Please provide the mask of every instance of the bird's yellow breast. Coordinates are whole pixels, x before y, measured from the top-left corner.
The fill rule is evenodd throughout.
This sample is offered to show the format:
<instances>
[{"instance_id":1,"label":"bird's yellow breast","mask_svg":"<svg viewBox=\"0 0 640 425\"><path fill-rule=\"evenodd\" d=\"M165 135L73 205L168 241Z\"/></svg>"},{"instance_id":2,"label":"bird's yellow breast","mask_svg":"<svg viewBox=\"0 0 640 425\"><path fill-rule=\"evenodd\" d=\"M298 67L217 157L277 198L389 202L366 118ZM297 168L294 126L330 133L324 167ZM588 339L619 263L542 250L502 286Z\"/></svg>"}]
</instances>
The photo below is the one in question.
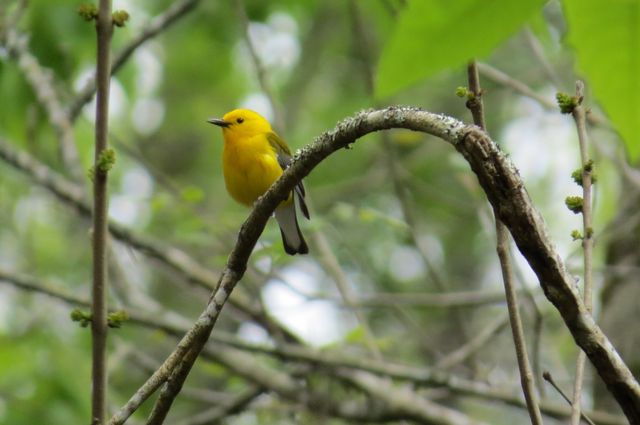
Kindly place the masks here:
<instances>
[{"instance_id":1,"label":"bird's yellow breast","mask_svg":"<svg viewBox=\"0 0 640 425\"><path fill-rule=\"evenodd\" d=\"M263 195L275 180L279 178L282 173L282 169L278 162L276 153L264 134L260 134L252 137L235 137L231 134L225 134L225 138L223 153L223 171L226 187L231 196L238 202L251 207L259 196Z\"/></svg>"}]
</instances>

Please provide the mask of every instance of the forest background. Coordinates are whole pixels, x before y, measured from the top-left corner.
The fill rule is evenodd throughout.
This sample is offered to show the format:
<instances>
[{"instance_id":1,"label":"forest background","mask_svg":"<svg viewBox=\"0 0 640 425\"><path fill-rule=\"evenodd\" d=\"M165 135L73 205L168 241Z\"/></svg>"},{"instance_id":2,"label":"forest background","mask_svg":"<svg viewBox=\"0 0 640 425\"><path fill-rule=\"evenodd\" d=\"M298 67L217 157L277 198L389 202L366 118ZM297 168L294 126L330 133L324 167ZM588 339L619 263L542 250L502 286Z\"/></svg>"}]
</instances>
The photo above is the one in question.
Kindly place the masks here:
<instances>
[{"instance_id":1,"label":"forest background","mask_svg":"<svg viewBox=\"0 0 640 425\"><path fill-rule=\"evenodd\" d=\"M266 116L295 152L358 111L406 104L473 123L469 109L481 94L487 131L513 163L580 293L585 280L593 281L593 316L636 377L640 368L638 295L640 173L638 169L640 108L640 6L637 1L459 1L415 0L247 1L114 1L113 9L127 11L128 20L114 29L108 141L116 156L108 178L110 233L107 252L110 309L127 313L129 321L113 315L109 331L107 409L114 414L162 362L204 308L250 211L234 203L225 191L221 168L222 136L207 120L240 106L254 109ZM169 412L167 423L285 424L290 423L523 423L536 416L523 397L498 256L492 206L462 154L430 134L394 129L372 134L325 159L305 179L313 219L300 221L312 253L295 257L284 255L276 223L268 223L249 261L247 271L222 312L207 346ZM96 39L94 25L80 18L76 1L0 1L0 424L88 423L91 409L91 333L89 323L92 272L91 204L94 154ZM579 350L558 309L546 297L534 272L512 244L511 257L535 394L545 423L565 423L572 410L548 379L572 398ZM581 392L585 411L595 423L627 423L622 411L588 361ZM587 145L579 146L579 118L559 111L557 93L571 111L578 107L586 116ZM584 175L594 182L588 227L576 201L585 194ZM145 423L154 406L147 401L127 423ZM474 90L468 71L479 70L481 91ZM585 274L585 254L591 264Z\"/></svg>"}]
</instances>

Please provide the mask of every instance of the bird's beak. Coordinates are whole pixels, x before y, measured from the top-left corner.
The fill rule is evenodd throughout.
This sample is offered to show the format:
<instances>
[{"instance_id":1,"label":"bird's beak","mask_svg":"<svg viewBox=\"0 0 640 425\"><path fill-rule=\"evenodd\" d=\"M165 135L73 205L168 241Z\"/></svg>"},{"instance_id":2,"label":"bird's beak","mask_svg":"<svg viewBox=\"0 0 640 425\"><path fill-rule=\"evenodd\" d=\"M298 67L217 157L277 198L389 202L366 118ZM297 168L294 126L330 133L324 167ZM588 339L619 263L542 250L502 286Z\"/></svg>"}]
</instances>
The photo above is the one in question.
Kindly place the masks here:
<instances>
[{"instance_id":1,"label":"bird's beak","mask_svg":"<svg viewBox=\"0 0 640 425\"><path fill-rule=\"evenodd\" d=\"M210 118L212 119L208 119L207 122L223 128L229 127L231 123L223 119L215 118Z\"/></svg>"}]
</instances>

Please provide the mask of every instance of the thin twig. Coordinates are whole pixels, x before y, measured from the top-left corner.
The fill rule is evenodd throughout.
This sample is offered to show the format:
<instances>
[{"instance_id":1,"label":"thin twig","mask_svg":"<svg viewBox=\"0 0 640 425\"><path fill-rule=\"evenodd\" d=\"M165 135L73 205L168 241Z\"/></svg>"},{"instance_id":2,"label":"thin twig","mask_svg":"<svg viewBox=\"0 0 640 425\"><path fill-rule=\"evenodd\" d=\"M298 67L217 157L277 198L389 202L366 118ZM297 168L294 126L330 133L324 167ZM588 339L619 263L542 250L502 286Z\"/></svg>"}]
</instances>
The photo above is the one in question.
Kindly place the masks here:
<instances>
[{"instance_id":1,"label":"thin twig","mask_svg":"<svg viewBox=\"0 0 640 425\"><path fill-rule=\"evenodd\" d=\"M472 115L474 124L486 131L486 126L483 103L483 92L480 84L478 66L475 60L473 60L468 65L467 69L469 89L470 94L466 105Z\"/></svg>"},{"instance_id":2,"label":"thin twig","mask_svg":"<svg viewBox=\"0 0 640 425\"><path fill-rule=\"evenodd\" d=\"M497 244L497 253L499 258L505 290L510 321L514 342L521 382L531 421L533 425L542 425L542 419L538 404L533 375L528 359L525 340L514 281L514 277L511 263L508 230L496 213L495 221ZM470 95L467 105L473 116L474 123L482 129L486 129L482 96L482 91L479 80L478 70L475 60L468 65L468 78Z\"/></svg>"},{"instance_id":3,"label":"thin twig","mask_svg":"<svg viewBox=\"0 0 640 425\"><path fill-rule=\"evenodd\" d=\"M357 388L361 389L365 392L374 396L393 412L402 410L414 413L423 419L419 422L430 423L462 424L473 425L480 425L484 423L470 418L460 412L436 403L404 388L396 388L391 381L363 371L343 370L339 370L338 375L346 381Z\"/></svg>"},{"instance_id":4,"label":"thin twig","mask_svg":"<svg viewBox=\"0 0 640 425\"><path fill-rule=\"evenodd\" d=\"M456 365L461 363L470 357L483 347L509 323L509 317L506 313L505 315L494 320L482 330L477 333L474 337L470 338L468 342L439 360L434 367L437 369L449 369Z\"/></svg>"},{"instance_id":5,"label":"thin twig","mask_svg":"<svg viewBox=\"0 0 640 425\"><path fill-rule=\"evenodd\" d=\"M283 120L283 114L279 105L276 100L271 87L267 80L267 76L265 68L260 58L256 47L251 39L250 26L250 21L247 15L245 5L243 0L235 0L236 11L242 28L242 34L255 69L260 88L268 99L273 109L275 125L281 131L285 131L285 124Z\"/></svg>"},{"instance_id":6,"label":"thin twig","mask_svg":"<svg viewBox=\"0 0 640 425\"><path fill-rule=\"evenodd\" d=\"M37 59L28 49L28 37L12 28L8 28L4 43L10 58L14 58L31 86L37 99L46 111L50 122L57 134L59 155L64 166L75 180L81 180L84 176L81 166L76 146L72 123L68 118L56 89L52 71L42 66Z\"/></svg>"},{"instance_id":7,"label":"thin twig","mask_svg":"<svg viewBox=\"0 0 640 425\"><path fill-rule=\"evenodd\" d=\"M478 63L478 67L481 74L488 79L500 84L536 101L546 109L557 110L557 104L551 99L538 94L524 83L485 63ZM597 150L615 163L624 178L635 186L640 188L640 172L631 166L623 154L613 153L597 142L594 146ZM585 110L586 120L589 124L612 130L612 125L605 116L596 111L590 110ZM601 236L605 229L599 232Z\"/></svg>"},{"instance_id":8,"label":"thin twig","mask_svg":"<svg viewBox=\"0 0 640 425\"><path fill-rule=\"evenodd\" d=\"M522 269L516 261L512 250L510 250L510 258L512 263L515 267L514 271L517 279L520 284L521 288L518 293L523 293L526 299L532 307L534 316L532 352L532 360L534 377L538 377L542 376L541 361L541 345L544 317L538 305L534 294L527 284ZM545 390L544 385L540 379L534 380L542 400L545 396Z\"/></svg>"},{"instance_id":9,"label":"thin twig","mask_svg":"<svg viewBox=\"0 0 640 425\"><path fill-rule=\"evenodd\" d=\"M133 39L118 52L114 55L110 72L113 75L123 66L136 49L149 40L167 29L180 18L184 16L198 4L200 0L182 0L171 4L162 14L157 16L152 20L148 24L137 37ZM71 104L68 113L69 120L72 122L76 120L82 109L86 104L90 102L96 92L96 81L92 77Z\"/></svg>"},{"instance_id":10,"label":"thin twig","mask_svg":"<svg viewBox=\"0 0 640 425\"><path fill-rule=\"evenodd\" d=\"M592 271L593 230L592 225L592 166L590 162L588 150L585 117L585 112L582 102L584 95L584 84L580 81L576 81L576 92L577 104L573 109L572 114L577 128L582 168L581 176L583 192L583 202L582 209L583 227L582 238L584 277L583 291L584 303L587 310L591 314L593 304ZM581 399L586 357L584 352L580 351L577 358L574 388L573 393L572 414L571 421L572 425L578 425L580 421Z\"/></svg>"},{"instance_id":11,"label":"thin twig","mask_svg":"<svg viewBox=\"0 0 640 425\"><path fill-rule=\"evenodd\" d=\"M449 308L453 307L462 308L475 308L495 304L504 303L504 290L480 290L476 291L466 291L437 293L413 292L402 293L386 292L379 292L362 295L353 301L354 304L361 307L374 308L393 308L397 307L422 308ZM317 295L304 295L310 299L319 299L337 301L335 297ZM518 293L525 293L525 289L519 289Z\"/></svg>"},{"instance_id":12,"label":"thin twig","mask_svg":"<svg viewBox=\"0 0 640 425\"><path fill-rule=\"evenodd\" d=\"M536 392L533 373L527 355L525 338L519 311L517 296L514 289L513 274L509 257L509 250L508 245L509 241L507 227L496 217L496 231L498 243L497 249L500 260L506 295L513 336L521 382L522 387L530 417L532 424L540 425L543 423L540 413Z\"/></svg>"},{"instance_id":13,"label":"thin twig","mask_svg":"<svg viewBox=\"0 0 640 425\"><path fill-rule=\"evenodd\" d=\"M197 414L192 415L188 418L175 422L174 425L201 425L214 424L230 416L243 410L257 398L264 393L264 389L256 385L252 385L242 391L231 399Z\"/></svg>"},{"instance_id":14,"label":"thin twig","mask_svg":"<svg viewBox=\"0 0 640 425\"><path fill-rule=\"evenodd\" d=\"M90 302L86 299L60 289L47 282L44 282L27 275L10 271L5 269L0 268L0 281L9 283L20 289L25 291L43 294L62 301L69 304L77 306L90 307Z\"/></svg>"},{"instance_id":15,"label":"thin twig","mask_svg":"<svg viewBox=\"0 0 640 425\"><path fill-rule=\"evenodd\" d=\"M110 69L110 49L113 30L110 0L100 0L96 25L97 37L97 100L95 133L94 182L94 192L92 237L93 257L92 314L91 326L92 337L92 425L103 425L106 414L107 377L106 370L107 314L107 300L108 282L107 277L108 211L108 196L107 191L108 169L104 156L108 148L108 128Z\"/></svg>"},{"instance_id":16,"label":"thin twig","mask_svg":"<svg viewBox=\"0 0 640 425\"><path fill-rule=\"evenodd\" d=\"M561 396L571 407L572 401L556 383L553 378L551 374L547 371L545 371L542 376ZM581 417L587 422L591 425L595 425L588 415L587 416L583 410L581 413ZM573 413L573 408L572 411Z\"/></svg>"},{"instance_id":17,"label":"thin twig","mask_svg":"<svg viewBox=\"0 0 640 425\"><path fill-rule=\"evenodd\" d=\"M544 48L529 26L524 28L524 36L526 41L534 55L534 56L541 66L548 80L556 87L560 87L561 83L557 74L549 62L544 52Z\"/></svg>"},{"instance_id":18,"label":"thin twig","mask_svg":"<svg viewBox=\"0 0 640 425\"><path fill-rule=\"evenodd\" d=\"M332 250L326 237L322 232L314 232L312 235L314 245L318 250L318 260L323 266L326 272L331 275L339 292L344 304L355 316L363 332L363 338L367 348L377 359L382 359L381 351L376 343L374 335L359 305L357 304L356 297L351 289L348 278Z\"/></svg>"},{"instance_id":19,"label":"thin twig","mask_svg":"<svg viewBox=\"0 0 640 425\"><path fill-rule=\"evenodd\" d=\"M477 65L479 72L486 78L511 89L521 94L534 100L547 109L553 110L557 110L557 105L552 99L539 94L522 82L512 77L500 70L486 63L478 62ZM594 111L589 111L586 118L590 124L610 128L611 124L604 116Z\"/></svg>"}]
</instances>

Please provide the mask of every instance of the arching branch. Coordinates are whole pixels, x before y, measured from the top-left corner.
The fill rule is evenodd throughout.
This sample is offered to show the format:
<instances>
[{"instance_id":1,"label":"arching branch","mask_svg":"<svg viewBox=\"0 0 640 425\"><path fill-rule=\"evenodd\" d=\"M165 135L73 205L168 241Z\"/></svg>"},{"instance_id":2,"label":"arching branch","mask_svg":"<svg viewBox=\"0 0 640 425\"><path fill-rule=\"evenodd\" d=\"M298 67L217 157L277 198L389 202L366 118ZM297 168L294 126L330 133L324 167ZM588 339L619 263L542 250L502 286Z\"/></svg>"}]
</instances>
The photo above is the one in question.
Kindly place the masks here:
<instances>
[{"instance_id":1,"label":"arching branch","mask_svg":"<svg viewBox=\"0 0 640 425\"><path fill-rule=\"evenodd\" d=\"M587 311L574 285L573 278L569 275L548 236L543 220L533 206L515 167L488 136L475 126L468 126L453 118L409 107L390 107L380 110L364 111L339 123L336 128L319 136L312 144L296 153L295 160L283 175L257 203L241 229L235 246L222 273L217 291L213 293L205 310L166 361L111 420L109 424L120 424L171 376L184 376L175 367L191 367L183 362L186 352L191 349L202 349L229 295L243 275L250 255L272 212L300 180L310 173L313 168L335 151L349 146L368 133L393 128L401 128L428 133L449 142L462 154L469 163L497 214L510 230L518 247L537 275L546 296L555 305L577 343L585 352L632 423L640 423L640 387L623 361Z\"/></svg>"}]
</instances>

